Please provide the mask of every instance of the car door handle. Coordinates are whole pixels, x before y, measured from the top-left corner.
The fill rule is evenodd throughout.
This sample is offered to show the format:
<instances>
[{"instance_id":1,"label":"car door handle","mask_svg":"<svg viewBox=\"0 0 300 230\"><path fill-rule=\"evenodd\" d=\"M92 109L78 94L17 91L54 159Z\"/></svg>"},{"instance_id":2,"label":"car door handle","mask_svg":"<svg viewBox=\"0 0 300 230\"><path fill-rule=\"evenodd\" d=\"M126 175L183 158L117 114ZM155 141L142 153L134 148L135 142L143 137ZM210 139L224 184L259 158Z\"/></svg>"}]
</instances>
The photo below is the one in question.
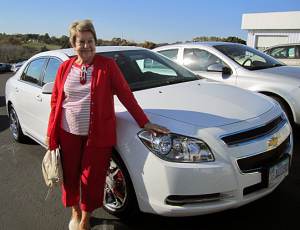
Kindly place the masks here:
<instances>
[{"instance_id":1,"label":"car door handle","mask_svg":"<svg viewBox=\"0 0 300 230\"><path fill-rule=\"evenodd\" d=\"M41 95L37 95L36 98L36 100L41 102L42 100L42 99Z\"/></svg>"},{"instance_id":2,"label":"car door handle","mask_svg":"<svg viewBox=\"0 0 300 230\"><path fill-rule=\"evenodd\" d=\"M13 88L15 89L15 92L18 92L18 87Z\"/></svg>"}]
</instances>

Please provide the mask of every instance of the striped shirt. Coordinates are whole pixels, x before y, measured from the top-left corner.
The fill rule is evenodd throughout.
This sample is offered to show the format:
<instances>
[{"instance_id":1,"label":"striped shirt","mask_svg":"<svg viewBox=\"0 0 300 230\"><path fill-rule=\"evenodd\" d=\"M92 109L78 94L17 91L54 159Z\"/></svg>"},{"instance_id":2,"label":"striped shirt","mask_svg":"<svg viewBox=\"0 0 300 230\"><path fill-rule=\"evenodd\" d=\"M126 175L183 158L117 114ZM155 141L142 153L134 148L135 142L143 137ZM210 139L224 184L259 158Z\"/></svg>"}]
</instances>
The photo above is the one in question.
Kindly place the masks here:
<instances>
[{"instance_id":1,"label":"striped shirt","mask_svg":"<svg viewBox=\"0 0 300 230\"><path fill-rule=\"evenodd\" d=\"M74 63L67 77L66 81L64 85L65 98L62 104L62 112L61 127L66 131L73 134L78 135L88 135L90 116L90 99L91 81L93 66L87 66L87 80L85 84L80 84L80 76L81 66L74 62Z\"/></svg>"}]
</instances>

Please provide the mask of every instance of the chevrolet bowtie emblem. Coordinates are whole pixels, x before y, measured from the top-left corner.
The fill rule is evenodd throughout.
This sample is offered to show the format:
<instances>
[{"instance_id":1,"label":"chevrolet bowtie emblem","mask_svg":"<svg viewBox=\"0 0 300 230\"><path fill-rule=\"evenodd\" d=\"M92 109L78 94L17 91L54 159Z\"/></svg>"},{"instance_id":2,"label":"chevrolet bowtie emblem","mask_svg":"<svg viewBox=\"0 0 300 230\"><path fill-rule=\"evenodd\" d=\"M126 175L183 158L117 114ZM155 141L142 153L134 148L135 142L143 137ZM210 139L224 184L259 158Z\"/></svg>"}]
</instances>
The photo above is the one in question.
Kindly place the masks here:
<instances>
[{"instance_id":1,"label":"chevrolet bowtie emblem","mask_svg":"<svg viewBox=\"0 0 300 230\"><path fill-rule=\"evenodd\" d=\"M275 136L273 138L272 136L268 142L268 146L271 148L276 148L278 146L279 142L279 138Z\"/></svg>"}]
</instances>

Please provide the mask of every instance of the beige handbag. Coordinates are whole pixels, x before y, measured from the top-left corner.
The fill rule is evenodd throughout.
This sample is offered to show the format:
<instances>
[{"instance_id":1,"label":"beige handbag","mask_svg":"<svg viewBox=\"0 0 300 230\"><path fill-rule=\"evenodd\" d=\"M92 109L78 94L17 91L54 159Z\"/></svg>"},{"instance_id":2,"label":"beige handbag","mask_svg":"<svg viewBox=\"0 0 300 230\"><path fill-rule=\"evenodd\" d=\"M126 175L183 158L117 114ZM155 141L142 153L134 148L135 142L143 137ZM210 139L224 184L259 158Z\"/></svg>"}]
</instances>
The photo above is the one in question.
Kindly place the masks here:
<instances>
[{"instance_id":1,"label":"beige handbag","mask_svg":"<svg viewBox=\"0 0 300 230\"><path fill-rule=\"evenodd\" d=\"M55 187L59 187L62 186L63 180L63 173L60 155L60 150L58 147L57 149L52 151L48 150L45 155L42 162L42 169L45 182L47 186L51 188Z\"/></svg>"}]
</instances>

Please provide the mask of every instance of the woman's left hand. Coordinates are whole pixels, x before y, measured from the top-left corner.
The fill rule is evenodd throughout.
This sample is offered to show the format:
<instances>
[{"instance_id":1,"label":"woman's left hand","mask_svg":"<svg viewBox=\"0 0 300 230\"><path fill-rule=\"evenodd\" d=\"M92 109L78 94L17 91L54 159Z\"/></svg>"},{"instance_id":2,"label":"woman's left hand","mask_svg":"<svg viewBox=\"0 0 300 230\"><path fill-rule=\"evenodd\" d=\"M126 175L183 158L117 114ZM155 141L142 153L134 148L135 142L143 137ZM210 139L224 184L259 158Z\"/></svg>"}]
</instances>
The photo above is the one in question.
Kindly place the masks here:
<instances>
[{"instance_id":1,"label":"woman's left hand","mask_svg":"<svg viewBox=\"0 0 300 230\"><path fill-rule=\"evenodd\" d=\"M163 126L157 125L159 124L154 124L150 122L148 123L145 125L144 124L144 129L151 133L155 136L158 134L156 133L161 133L166 134L170 133L170 130Z\"/></svg>"}]
</instances>

